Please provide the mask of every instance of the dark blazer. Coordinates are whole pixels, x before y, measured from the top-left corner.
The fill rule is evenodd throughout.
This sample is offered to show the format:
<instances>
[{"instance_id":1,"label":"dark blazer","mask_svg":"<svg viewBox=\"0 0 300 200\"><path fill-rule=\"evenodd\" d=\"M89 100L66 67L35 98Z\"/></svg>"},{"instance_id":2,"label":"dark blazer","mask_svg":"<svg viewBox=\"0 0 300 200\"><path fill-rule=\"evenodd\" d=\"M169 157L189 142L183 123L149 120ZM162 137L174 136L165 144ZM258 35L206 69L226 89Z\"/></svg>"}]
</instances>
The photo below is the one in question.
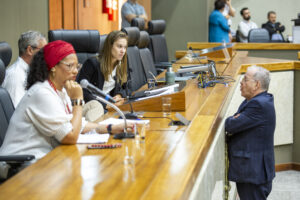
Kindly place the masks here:
<instances>
[{"instance_id":1,"label":"dark blazer","mask_svg":"<svg viewBox=\"0 0 300 200\"><path fill-rule=\"evenodd\" d=\"M100 68L100 62L99 62L97 57L92 57L90 58L84 62L83 66L79 73L77 77L77 82L79 82L79 84L82 79L87 79L90 83L102 90L103 88L104 82L105 80ZM126 85L125 83L122 87L121 84L116 81L115 87L110 93L111 96L115 96L115 95L119 94L123 97L126 97L126 91L125 89ZM95 100L95 98L87 89L83 89L83 93L85 102L87 102L91 100ZM116 80L116 77L113 78Z\"/></svg>"},{"instance_id":2,"label":"dark blazer","mask_svg":"<svg viewBox=\"0 0 300 200\"><path fill-rule=\"evenodd\" d=\"M248 101L247 100L243 101L235 115L240 114L236 119L233 115L225 120L225 129L228 134L227 138L228 140L229 170L229 180L240 183L246 183L261 184L272 180L275 176L274 147L274 133L276 122L273 95L266 92L262 92Z\"/></svg>"},{"instance_id":3,"label":"dark blazer","mask_svg":"<svg viewBox=\"0 0 300 200\"><path fill-rule=\"evenodd\" d=\"M285 27L283 26L280 27L280 22L276 22L274 27L273 25L270 21L266 22L268 23L262 24L262 28L264 28L268 30L270 36L270 40L272 39L272 35L278 31L279 31L280 35L281 35L283 40L284 40L284 38L282 34L283 31L284 33Z\"/></svg>"}]
</instances>

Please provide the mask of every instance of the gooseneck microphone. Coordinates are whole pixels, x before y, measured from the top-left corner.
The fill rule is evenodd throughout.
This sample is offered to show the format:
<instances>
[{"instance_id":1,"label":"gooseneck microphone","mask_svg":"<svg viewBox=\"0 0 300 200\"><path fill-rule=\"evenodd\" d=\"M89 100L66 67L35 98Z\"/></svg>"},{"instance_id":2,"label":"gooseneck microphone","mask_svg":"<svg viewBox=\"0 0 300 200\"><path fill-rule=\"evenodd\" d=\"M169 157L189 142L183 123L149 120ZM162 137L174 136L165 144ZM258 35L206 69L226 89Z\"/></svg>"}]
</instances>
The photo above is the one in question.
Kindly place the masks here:
<instances>
[{"instance_id":1,"label":"gooseneck microphone","mask_svg":"<svg viewBox=\"0 0 300 200\"><path fill-rule=\"evenodd\" d=\"M90 83L85 79L82 79L80 82L81 87L87 89L91 92L100 96L109 101L113 103L117 103L116 102L110 95L106 94L101 90Z\"/></svg>"}]
</instances>

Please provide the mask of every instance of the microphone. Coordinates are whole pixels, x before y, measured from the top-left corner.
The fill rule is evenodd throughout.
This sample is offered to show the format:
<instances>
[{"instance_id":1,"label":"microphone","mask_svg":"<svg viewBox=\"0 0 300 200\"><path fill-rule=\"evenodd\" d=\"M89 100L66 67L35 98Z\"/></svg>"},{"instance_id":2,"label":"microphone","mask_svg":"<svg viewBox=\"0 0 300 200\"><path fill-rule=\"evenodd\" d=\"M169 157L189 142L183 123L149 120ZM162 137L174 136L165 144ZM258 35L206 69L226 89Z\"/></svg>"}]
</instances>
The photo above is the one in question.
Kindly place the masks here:
<instances>
[{"instance_id":1,"label":"microphone","mask_svg":"<svg viewBox=\"0 0 300 200\"><path fill-rule=\"evenodd\" d=\"M91 92L96 94L113 103L117 103L116 102L110 95L106 94L101 90L90 83L85 79L82 79L80 82L81 87L87 89Z\"/></svg>"}]
</instances>

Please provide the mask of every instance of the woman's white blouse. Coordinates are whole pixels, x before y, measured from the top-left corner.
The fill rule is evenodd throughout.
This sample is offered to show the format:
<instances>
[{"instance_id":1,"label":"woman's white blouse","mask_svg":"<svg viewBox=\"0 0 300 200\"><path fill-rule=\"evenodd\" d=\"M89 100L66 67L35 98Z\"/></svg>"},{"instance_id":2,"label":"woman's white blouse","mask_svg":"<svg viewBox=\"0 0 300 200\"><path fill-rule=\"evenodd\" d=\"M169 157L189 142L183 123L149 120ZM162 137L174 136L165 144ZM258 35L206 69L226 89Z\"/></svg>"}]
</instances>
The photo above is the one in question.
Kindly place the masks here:
<instances>
[{"instance_id":1,"label":"woman's white blouse","mask_svg":"<svg viewBox=\"0 0 300 200\"><path fill-rule=\"evenodd\" d=\"M35 155L36 159L40 159L44 156L60 143L62 140L73 128L71 122L73 115L67 112L66 105L67 103L72 112L72 109L70 99L65 89L61 91L57 90L58 94L55 91L50 85L48 81L38 82L29 89L18 105L10 121L9 125L3 144L0 149L0 155L15 154L15 155L22 154L28 154ZM82 122L82 130L87 123L83 117Z\"/></svg>"},{"instance_id":2,"label":"woman's white blouse","mask_svg":"<svg viewBox=\"0 0 300 200\"><path fill-rule=\"evenodd\" d=\"M108 81L104 81L103 90L103 91L105 94L109 94L111 90L113 90L115 87L115 81L113 77L116 76L116 70L118 66L116 66L112 72L111 76L110 74L109 77Z\"/></svg>"}]
</instances>

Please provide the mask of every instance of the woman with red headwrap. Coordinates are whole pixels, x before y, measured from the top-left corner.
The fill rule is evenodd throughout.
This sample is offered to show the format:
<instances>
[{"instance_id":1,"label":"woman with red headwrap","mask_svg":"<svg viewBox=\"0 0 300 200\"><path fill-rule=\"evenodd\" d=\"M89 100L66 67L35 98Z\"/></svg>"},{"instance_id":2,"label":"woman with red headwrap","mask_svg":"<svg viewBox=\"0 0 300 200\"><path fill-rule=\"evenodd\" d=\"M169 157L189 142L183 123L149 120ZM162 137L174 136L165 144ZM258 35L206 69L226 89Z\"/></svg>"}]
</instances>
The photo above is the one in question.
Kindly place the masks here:
<instances>
[{"instance_id":1,"label":"woman with red headwrap","mask_svg":"<svg viewBox=\"0 0 300 200\"><path fill-rule=\"evenodd\" d=\"M79 68L77 57L72 45L66 42L58 40L49 43L35 55L30 66L30 71L27 80L27 92L20 102L11 119L3 144L0 149L0 155L8 155L29 154L34 155L37 160L44 156L59 144L76 144L79 134L87 132L94 129L99 133L103 133L107 132L116 133L122 132L124 128L124 124L114 125L110 126L108 130L106 125L101 125L94 123L87 122L82 116L82 106L84 103L82 89L75 81ZM7 164L0 165L0 173L7 171ZM128 127L133 127L131 123Z\"/></svg>"}]
</instances>

